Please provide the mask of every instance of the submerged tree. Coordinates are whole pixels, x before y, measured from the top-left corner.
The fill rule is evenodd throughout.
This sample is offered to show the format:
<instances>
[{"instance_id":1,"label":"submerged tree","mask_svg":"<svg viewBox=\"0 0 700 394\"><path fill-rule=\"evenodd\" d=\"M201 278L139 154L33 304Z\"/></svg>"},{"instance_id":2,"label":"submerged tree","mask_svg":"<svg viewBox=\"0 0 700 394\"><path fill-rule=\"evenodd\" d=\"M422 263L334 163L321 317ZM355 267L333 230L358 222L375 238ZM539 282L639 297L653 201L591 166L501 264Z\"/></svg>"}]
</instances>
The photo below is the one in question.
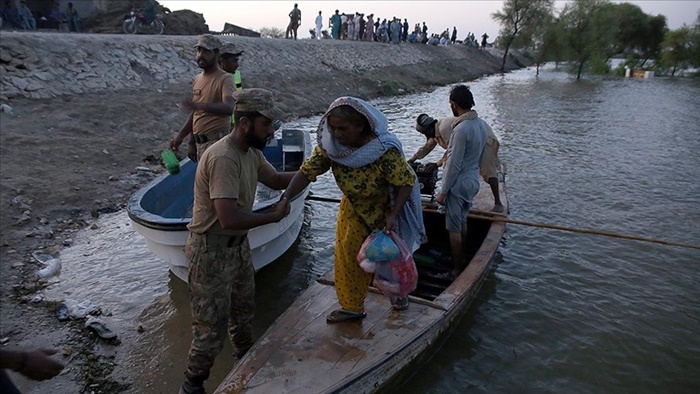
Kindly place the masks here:
<instances>
[{"instance_id":1,"label":"submerged tree","mask_svg":"<svg viewBox=\"0 0 700 394\"><path fill-rule=\"evenodd\" d=\"M593 62L601 63L609 58L613 49L613 37L616 33L616 27L614 21L614 15L610 13L608 0L577 0L566 5L561 13L560 18L570 59L575 62L577 79L580 79L585 66Z\"/></svg>"},{"instance_id":2,"label":"submerged tree","mask_svg":"<svg viewBox=\"0 0 700 394\"><path fill-rule=\"evenodd\" d=\"M698 14L693 29L692 37L691 58L691 65L695 67L700 67L700 10L698 10Z\"/></svg>"},{"instance_id":3,"label":"submerged tree","mask_svg":"<svg viewBox=\"0 0 700 394\"><path fill-rule=\"evenodd\" d=\"M528 47L532 52L533 60L536 65L536 75L539 75L540 65L548 61L553 61L557 64L564 59L564 47L562 41L562 32L560 20L551 15L543 20L541 24L534 28L532 32L528 32L522 36L530 36L530 43Z\"/></svg>"},{"instance_id":4,"label":"submerged tree","mask_svg":"<svg viewBox=\"0 0 700 394\"><path fill-rule=\"evenodd\" d=\"M664 68L671 69L671 76L674 76L677 70L681 68L686 68L692 63L693 51L693 29L683 24L682 28L668 32L665 39L662 44L663 50L661 58L660 66Z\"/></svg>"},{"instance_id":5,"label":"submerged tree","mask_svg":"<svg viewBox=\"0 0 700 394\"><path fill-rule=\"evenodd\" d=\"M503 6L503 10L495 12L491 15L493 19L501 24L500 41L504 50L504 53L502 61L501 70L505 72L505 66L509 50L516 39L525 33L532 34L537 31L537 25L542 23L546 18L552 15L554 0L505 0ZM526 40L530 37L520 38Z\"/></svg>"}]
</instances>

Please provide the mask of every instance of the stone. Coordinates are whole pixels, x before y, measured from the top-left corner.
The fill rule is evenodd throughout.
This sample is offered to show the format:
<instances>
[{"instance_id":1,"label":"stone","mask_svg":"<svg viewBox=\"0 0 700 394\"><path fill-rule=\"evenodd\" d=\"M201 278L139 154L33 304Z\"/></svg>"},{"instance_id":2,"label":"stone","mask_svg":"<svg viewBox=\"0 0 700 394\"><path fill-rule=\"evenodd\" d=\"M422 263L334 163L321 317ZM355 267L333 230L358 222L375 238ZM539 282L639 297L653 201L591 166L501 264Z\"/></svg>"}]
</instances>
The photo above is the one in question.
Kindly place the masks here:
<instances>
[{"instance_id":1,"label":"stone","mask_svg":"<svg viewBox=\"0 0 700 394\"><path fill-rule=\"evenodd\" d=\"M12 59L12 55L9 52L2 49L0 49L0 61L4 63L10 63Z\"/></svg>"},{"instance_id":2,"label":"stone","mask_svg":"<svg viewBox=\"0 0 700 394\"><path fill-rule=\"evenodd\" d=\"M25 90L29 84L25 79L12 76L14 77L10 77L11 82L15 87L21 91Z\"/></svg>"},{"instance_id":3,"label":"stone","mask_svg":"<svg viewBox=\"0 0 700 394\"><path fill-rule=\"evenodd\" d=\"M45 82L47 82L53 80L54 77L49 73L45 71L38 71L34 73L34 76Z\"/></svg>"},{"instance_id":4,"label":"stone","mask_svg":"<svg viewBox=\"0 0 700 394\"><path fill-rule=\"evenodd\" d=\"M27 91L32 92L45 89L45 85L40 83L36 81L31 81L25 89Z\"/></svg>"},{"instance_id":5,"label":"stone","mask_svg":"<svg viewBox=\"0 0 700 394\"><path fill-rule=\"evenodd\" d=\"M14 225L17 226L21 226L26 224L30 222L31 221L31 217L28 213L27 215L26 210L17 220Z\"/></svg>"},{"instance_id":6,"label":"stone","mask_svg":"<svg viewBox=\"0 0 700 394\"><path fill-rule=\"evenodd\" d=\"M0 112L5 113L9 114L7 115L12 115L13 111L13 109L10 105L6 104L1 104L0 107Z\"/></svg>"}]
</instances>

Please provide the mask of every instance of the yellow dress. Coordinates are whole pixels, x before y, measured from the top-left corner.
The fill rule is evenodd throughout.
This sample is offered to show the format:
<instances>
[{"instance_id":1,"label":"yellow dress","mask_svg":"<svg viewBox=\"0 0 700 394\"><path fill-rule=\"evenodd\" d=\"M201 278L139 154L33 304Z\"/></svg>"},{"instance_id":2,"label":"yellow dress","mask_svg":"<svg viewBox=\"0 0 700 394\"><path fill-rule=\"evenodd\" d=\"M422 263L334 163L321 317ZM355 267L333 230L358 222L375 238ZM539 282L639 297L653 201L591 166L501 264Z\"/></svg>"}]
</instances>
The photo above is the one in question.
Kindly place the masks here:
<instances>
[{"instance_id":1,"label":"yellow dress","mask_svg":"<svg viewBox=\"0 0 700 394\"><path fill-rule=\"evenodd\" d=\"M365 298L373 276L363 271L359 266L356 257L363 242L372 231L384 228L387 214L391 208L390 204L389 187L414 186L415 174L400 151L394 148L390 149L374 162L363 167L357 168L348 167L333 161L317 146L310 157L302 166L300 170L312 183L320 175L332 169L338 187L343 193L339 209L336 230L335 262L334 266L336 291L339 303L342 308L353 311L363 311Z\"/></svg>"}]
</instances>

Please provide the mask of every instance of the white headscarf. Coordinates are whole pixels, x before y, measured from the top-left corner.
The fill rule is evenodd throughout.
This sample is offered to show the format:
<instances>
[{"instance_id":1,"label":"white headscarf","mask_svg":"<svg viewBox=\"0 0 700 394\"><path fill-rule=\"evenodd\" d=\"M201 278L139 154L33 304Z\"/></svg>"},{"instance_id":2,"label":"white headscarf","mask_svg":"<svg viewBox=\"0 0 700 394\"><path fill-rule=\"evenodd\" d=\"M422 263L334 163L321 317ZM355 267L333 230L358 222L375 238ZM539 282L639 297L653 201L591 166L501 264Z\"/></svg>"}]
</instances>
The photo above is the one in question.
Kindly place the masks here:
<instances>
[{"instance_id":1,"label":"white headscarf","mask_svg":"<svg viewBox=\"0 0 700 394\"><path fill-rule=\"evenodd\" d=\"M388 121L383 113L365 101L354 97L340 97L331 104L319 123L317 131L318 145L332 161L351 168L359 168L374 162L380 158L389 148L395 148L404 155L401 143L396 136L388 131ZM328 115L331 110L341 105L348 105L367 118L371 128L376 137L361 147L356 148L342 145L333 137L328 128ZM413 253L421 244L427 241L423 220L419 183L416 177L411 193L402 210L397 220L395 230ZM396 187L390 186L390 197L393 204L397 191Z\"/></svg>"}]
</instances>

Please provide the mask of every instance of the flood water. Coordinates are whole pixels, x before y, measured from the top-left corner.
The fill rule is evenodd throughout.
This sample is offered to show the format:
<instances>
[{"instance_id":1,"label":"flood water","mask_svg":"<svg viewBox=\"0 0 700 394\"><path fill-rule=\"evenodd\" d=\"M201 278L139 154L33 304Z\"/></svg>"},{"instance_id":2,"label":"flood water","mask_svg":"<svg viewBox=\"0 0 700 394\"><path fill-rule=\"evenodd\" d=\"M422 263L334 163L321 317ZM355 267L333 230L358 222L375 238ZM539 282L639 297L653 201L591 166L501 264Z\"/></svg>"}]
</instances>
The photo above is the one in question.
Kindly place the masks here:
<instances>
[{"instance_id":1,"label":"flood water","mask_svg":"<svg viewBox=\"0 0 700 394\"><path fill-rule=\"evenodd\" d=\"M509 225L500 250L502 258L470 309L441 349L398 393L608 393L696 393L700 386L700 250L514 225ZM506 178L512 219L615 232L700 245L700 81L665 79L635 80L590 78L581 82L558 70L547 67L536 79L533 68L470 82L479 114L492 125L501 142L500 155L508 170ZM132 393L174 393L181 382L191 335L187 288L145 247L145 241L133 231L124 211L99 218L97 230L85 229L61 255L63 269L59 281L48 290L49 299L90 300L110 314L109 323L120 335L114 379L131 383ZM298 240L283 257L257 274L256 335L260 335L310 283L332 266L336 205L329 203L307 202L304 225ZM423 111L434 117L449 116L448 86L427 93L373 101L384 112L410 155L422 142L413 128L414 118ZM234 363L229 343L219 357L206 387L212 392ZM340 194L328 174L311 188L318 195L336 197ZM318 116L289 123L287 127L315 128ZM427 158L435 160L443 153L438 149Z\"/></svg>"}]
</instances>

